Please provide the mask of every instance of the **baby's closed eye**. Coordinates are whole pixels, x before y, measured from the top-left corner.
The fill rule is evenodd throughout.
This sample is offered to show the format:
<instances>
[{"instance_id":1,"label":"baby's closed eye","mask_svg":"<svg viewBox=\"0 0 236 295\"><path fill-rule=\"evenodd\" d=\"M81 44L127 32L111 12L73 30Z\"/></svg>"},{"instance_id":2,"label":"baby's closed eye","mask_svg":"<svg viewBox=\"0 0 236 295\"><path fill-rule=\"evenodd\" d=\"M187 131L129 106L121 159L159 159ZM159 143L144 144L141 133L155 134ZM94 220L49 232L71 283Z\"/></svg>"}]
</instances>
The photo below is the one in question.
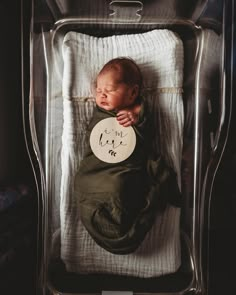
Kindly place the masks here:
<instances>
[{"instance_id":1,"label":"baby's closed eye","mask_svg":"<svg viewBox=\"0 0 236 295\"><path fill-rule=\"evenodd\" d=\"M99 88L97 88L96 91L96 93L100 93L99 94L103 92L106 93L108 93L116 91L116 89L114 88L108 88L103 90Z\"/></svg>"}]
</instances>

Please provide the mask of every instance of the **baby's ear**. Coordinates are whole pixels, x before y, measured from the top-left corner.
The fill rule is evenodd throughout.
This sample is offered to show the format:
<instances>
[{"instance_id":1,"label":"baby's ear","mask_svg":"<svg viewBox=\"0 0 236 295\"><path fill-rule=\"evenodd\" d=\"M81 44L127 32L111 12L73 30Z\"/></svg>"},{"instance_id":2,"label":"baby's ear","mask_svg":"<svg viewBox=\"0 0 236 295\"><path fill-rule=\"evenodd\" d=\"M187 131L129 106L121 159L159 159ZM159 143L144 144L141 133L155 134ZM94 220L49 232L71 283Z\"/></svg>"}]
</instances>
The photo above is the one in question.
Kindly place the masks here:
<instances>
[{"instance_id":1,"label":"baby's ear","mask_svg":"<svg viewBox=\"0 0 236 295\"><path fill-rule=\"evenodd\" d=\"M136 83L133 87L132 92L132 94L131 94L134 101L136 99L139 93L139 87Z\"/></svg>"}]
</instances>

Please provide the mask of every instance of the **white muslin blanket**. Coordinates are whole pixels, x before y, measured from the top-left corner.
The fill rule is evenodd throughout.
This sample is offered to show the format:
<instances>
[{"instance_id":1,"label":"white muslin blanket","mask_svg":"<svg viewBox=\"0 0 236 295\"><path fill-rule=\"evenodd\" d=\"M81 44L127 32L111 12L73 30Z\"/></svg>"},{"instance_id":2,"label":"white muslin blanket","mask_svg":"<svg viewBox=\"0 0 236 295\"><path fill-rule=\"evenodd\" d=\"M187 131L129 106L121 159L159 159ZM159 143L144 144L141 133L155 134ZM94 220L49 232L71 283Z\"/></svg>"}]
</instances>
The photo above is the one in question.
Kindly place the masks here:
<instances>
[{"instance_id":1,"label":"white muslin blanket","mask_svg":"<svg viewBox=\"0 0 236 295\"><path fill-rule=\"evenodd\" d=\"M61 251L60 255L65 264L67 271L79 273L104 273L135 276L140 277L152 277L175 272L181 264L180 245L180 209L169 205L163 214L158 216L152 228L140 246L134 253L126 255L115 255L108 252L95 243L81 223L78 208L78 198L74 191L74 178L81 160L84 154L86 129L93 113L94 101L92 97L93 83L101 67L110 59L120 56L128 56L135 60L141 70L144 80L144 87L143 94L149 101L157 115L154 123L157 131L157 140L160 144L160 151L177 173L180 181L180 168L182 148L183 130L183 111L182 94L183 72L183 48L182 41L174 32L167 30L154 30L146 33L126 35L121 35L99 38L75 32L70 32L65 35L62 49L64 65L63 78L63 126L61 164L62 174L60 192Z\"/></svg>"}]
</instances>

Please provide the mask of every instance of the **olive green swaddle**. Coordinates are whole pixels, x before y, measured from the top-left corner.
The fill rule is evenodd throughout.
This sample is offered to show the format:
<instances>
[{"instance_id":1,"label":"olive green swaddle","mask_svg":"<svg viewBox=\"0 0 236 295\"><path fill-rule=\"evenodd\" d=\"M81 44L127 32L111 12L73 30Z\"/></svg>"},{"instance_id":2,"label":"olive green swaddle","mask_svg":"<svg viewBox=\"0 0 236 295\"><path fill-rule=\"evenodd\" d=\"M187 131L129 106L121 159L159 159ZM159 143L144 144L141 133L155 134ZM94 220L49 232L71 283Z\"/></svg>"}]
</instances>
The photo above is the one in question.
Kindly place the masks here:
<instances>
[{"instance_id":1,"label":"olive green swaddle","mask_svg":"<svg viewBox=\"0 0 236 295\"><path fill-rule=\"evenodd\" d=\"M153 224L158 211L163 211L164 207L169 201L176 206L180 206L180 194L175 174L171 168L167 166L162 157L154 155L151 148L152 144L152 134L151 115L146 104L143 103L141 112L138 123L134 127L136 135L136 145L133 152L126 160L116 163L108 163L101 160L94 154L89 144L85 156L80 165L79 170L75 177L75 190L79 200L79 209L82 222L93 239L102 247L108 251L115 254L127 254L136 250ZM89 126L87 134L87 140L89 141L90 135L94 127L99 122L104 119L115 115L115 113L106 111L96 106L93 118ZM172 200L167 200L171 196Z\"/></svg>"}]
</instances>

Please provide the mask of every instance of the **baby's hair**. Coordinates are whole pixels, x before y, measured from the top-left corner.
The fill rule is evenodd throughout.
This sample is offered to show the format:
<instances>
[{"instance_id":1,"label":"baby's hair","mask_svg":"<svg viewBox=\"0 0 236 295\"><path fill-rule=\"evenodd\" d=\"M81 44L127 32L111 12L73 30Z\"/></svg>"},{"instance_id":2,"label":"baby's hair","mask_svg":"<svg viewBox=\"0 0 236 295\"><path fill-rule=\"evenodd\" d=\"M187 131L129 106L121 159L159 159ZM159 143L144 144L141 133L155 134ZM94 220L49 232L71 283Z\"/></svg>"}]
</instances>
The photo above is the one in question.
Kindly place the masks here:
<instances>
[{"instance_id":1,"label":"baby's hair","mask_svg":"<svg viewBox=\"0 0 236 295\"><path fill-rule=\"evenodd\" d=\"M133 85L137 84L139 87L139 92L142 86L142 75L140 69L133 59L132 59L128 57L119 57L111 60L106 63L103 67L99 73L100 74L101 74L109 70L115 70L120 72L122 78L122 82L129 85Z\"/></svg>"}]
</instances>

